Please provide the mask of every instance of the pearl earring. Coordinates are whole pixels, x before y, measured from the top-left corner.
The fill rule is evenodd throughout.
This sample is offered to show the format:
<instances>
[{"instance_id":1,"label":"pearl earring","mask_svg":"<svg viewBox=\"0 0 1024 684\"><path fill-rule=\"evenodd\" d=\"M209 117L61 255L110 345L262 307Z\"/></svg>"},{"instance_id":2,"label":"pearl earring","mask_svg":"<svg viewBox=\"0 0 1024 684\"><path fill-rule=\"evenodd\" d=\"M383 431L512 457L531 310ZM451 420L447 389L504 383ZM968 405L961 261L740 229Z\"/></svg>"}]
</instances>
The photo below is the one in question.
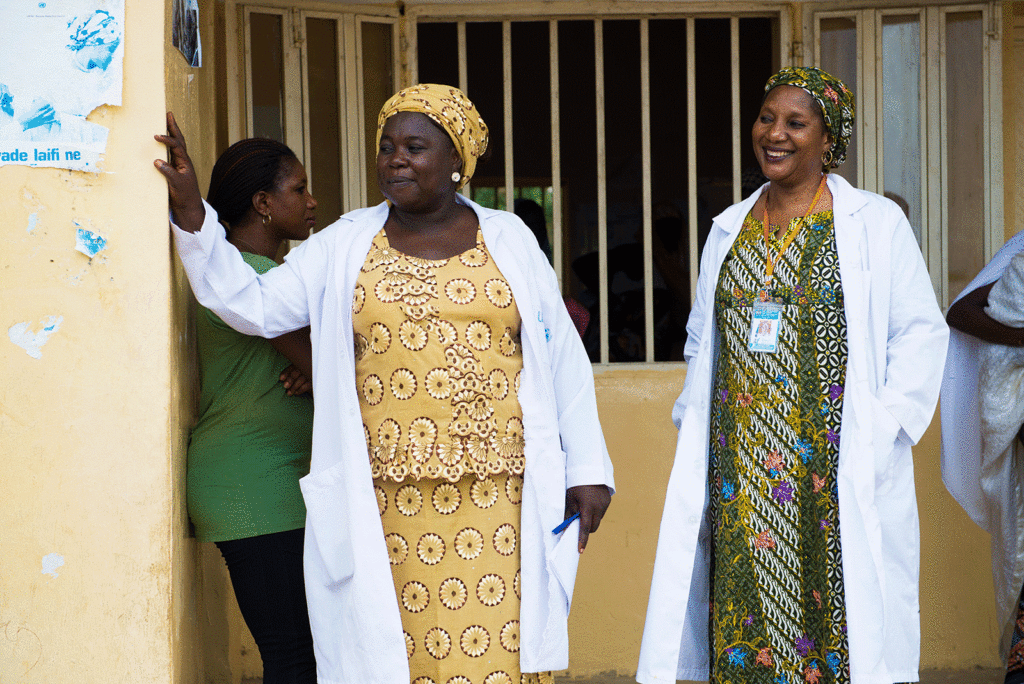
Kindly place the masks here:
<instances>
[{"instance_id":1,"label":"pearl earring","mask_svg":"<svg viewBox=\"0 0 1024 684\"><path fill-rule=\"evenodd\" d=\"M454 171L451 176L451 180L456 183L460 181L461 177L460 173L458 171Z\"/></svg>"}]
</instances>

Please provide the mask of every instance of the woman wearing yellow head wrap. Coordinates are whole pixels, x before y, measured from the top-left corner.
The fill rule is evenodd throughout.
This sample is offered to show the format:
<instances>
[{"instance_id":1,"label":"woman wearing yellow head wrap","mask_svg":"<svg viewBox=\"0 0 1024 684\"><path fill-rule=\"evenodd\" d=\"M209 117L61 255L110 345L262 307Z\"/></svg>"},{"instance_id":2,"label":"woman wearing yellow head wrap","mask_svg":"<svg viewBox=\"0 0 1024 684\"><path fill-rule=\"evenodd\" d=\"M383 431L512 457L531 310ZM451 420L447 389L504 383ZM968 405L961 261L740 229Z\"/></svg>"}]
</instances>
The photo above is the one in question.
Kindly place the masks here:
<instances>
[{"instance_id":1,"label":"woman wearing yellow head wrap","mask_svg":"<svg viewBox=\"0 0 1024 684\"><path fill-rule=\"evenodd\" d=\"M320 682L495 684L550 681L550 671L568 667L567 617L578 558L608 505L614 481L598 418L591 365L561 297L555 275L532 233L513 213L482 208L456 192L473 174L487 143L487 126L465 95L451 86L423 85L404 89L386 103L379 116L377 178L387 202L347 214L288 255L285 264L264 276L249 277L220 246L215 211L201 203L182 137L171 119L169 135L158 137L171 148L171 163L156 163L168 180L177 244L198 299L234 327L267 337L310 324L314 359L314 441L310 475L301 482L308 512L305 565L307 594ZM565 532L552 530L578 513Z\"/></svg>"},{"instance_id":2,"label":"woman wearing yellow head wrap","mask_svg":"<svg viewBox=\"0 0 1024 684\"><path fill-rule=\"evenodd\" d=\"M488 144L488 128L472 104L459 89L449 86L430 84L421 84L404 89L392 96L383 106L378 117L377 138L376 142L378 149L385 124L391 117L400 112L411 112L423 114L448 134L463 165L458 180L452 179L460 189L469 182L475 171L477 159L486 152Z\"/></svg>"}]
</instances>

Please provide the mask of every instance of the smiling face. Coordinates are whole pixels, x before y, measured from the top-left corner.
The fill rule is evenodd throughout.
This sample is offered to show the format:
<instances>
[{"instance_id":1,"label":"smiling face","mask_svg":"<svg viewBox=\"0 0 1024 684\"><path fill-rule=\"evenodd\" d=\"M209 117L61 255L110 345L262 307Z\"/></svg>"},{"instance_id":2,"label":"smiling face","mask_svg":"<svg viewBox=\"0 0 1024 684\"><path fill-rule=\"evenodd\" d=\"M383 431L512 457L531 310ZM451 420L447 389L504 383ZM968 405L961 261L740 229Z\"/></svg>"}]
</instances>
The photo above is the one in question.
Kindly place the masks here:
<instances>
[{"instance_id":1,"label":"smiling face","mask_svg":"<svg viewBox=\"0 0 1024 684\"><path fill-rule=\"evenodd\" d=\"M308 237L310 231L315 224L315 210L317 203L308 190L308 183L306 173L301 163L295 158L283 161L274 189L265 193L264 206L271 219L267 227L275 231L275 236L280 239L303 240Z\"/></svg>"},{"instance_id":2,"label":"smiling face","mask_svg":"<svg viewBox=\"0 0 1024 684\"><path fill-rule=\"evenodd\" d=\"M456 184L451 178L452 172L461 170L462 163L449 137L425 115L415 112L399 112L385 121L377 156L377 169L378 183L382 194L400 210L418 213L435 210L454 199Z\"/></svg>"},{"instance_id":3,"label":"smiling face","mask_svg":"<svg viewBox=\"0 0 1024 684\"><path fill-rule=\"evenodd\" d=\"M822 169L822 156L831 144L820 109L812 97L804 90L794 86L785 85L774 88L767 94L752 130L752 138L755 154L764 175L772 181L786 185L794 185L819 180Z\"/></svg>"}]
</instances>

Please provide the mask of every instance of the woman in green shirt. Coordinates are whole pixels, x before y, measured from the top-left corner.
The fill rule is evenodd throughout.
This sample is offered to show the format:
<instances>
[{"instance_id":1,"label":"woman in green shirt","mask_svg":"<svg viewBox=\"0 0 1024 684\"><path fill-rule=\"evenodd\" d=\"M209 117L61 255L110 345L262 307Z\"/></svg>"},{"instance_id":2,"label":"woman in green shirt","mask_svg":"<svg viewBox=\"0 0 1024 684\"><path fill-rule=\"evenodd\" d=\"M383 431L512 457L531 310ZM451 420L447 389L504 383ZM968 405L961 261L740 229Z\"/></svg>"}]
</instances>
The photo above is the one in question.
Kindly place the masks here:
<instances>
[{"instance_id":1,"label":"woman in green shirt","mask_svg":"<svg viewBox=\"0 0 1024 684\"><path fill-rule=\"evenodd\" d=\"M309 328L269 340L237 333L209 309L198 307L197 334L201 375L200 416L191 436L187 468L187 507L199 540L215 542L225 558L242 615L254 637L263 660L265 684L314 683L317 677L304 590L302 564L305 511L298 480L309 471L313 412L309 380L312 376ZM259 274L277 266L273 259L284 240L304 240L313 226L316 202L308 192L305 169L288 147L270 139L246 139L232 145L218 160L212 172L208 201L228 225L228 241Z\"/></svg>"}]
</instances>

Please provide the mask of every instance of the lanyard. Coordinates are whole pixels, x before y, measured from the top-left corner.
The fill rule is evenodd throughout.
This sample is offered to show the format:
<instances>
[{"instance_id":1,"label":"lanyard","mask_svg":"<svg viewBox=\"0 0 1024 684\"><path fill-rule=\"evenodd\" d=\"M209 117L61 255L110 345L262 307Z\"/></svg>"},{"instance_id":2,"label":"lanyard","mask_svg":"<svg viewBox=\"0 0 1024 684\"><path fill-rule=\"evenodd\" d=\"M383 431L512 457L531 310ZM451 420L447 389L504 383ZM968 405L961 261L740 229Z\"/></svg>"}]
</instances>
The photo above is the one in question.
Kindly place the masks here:
<instances>
[{"instance_id":1,"label":"lanyard","mask_svg":"<svg viewBox=\"0 0 1024 684\"><path fill-rule=\"evenodd\" d=\"M771 247L769 239L769 222L767 202L768 202L767 189L764 207L763 234L766 249L767 259L766 268L765 285L770 284L777 261L796 238L807 217L811 214L820 199L826 185L827 174L823 174L817 190L808 209L797 226L784 241L777 255L773 258L771 254Z\"/></svg>"}]
</instances>

